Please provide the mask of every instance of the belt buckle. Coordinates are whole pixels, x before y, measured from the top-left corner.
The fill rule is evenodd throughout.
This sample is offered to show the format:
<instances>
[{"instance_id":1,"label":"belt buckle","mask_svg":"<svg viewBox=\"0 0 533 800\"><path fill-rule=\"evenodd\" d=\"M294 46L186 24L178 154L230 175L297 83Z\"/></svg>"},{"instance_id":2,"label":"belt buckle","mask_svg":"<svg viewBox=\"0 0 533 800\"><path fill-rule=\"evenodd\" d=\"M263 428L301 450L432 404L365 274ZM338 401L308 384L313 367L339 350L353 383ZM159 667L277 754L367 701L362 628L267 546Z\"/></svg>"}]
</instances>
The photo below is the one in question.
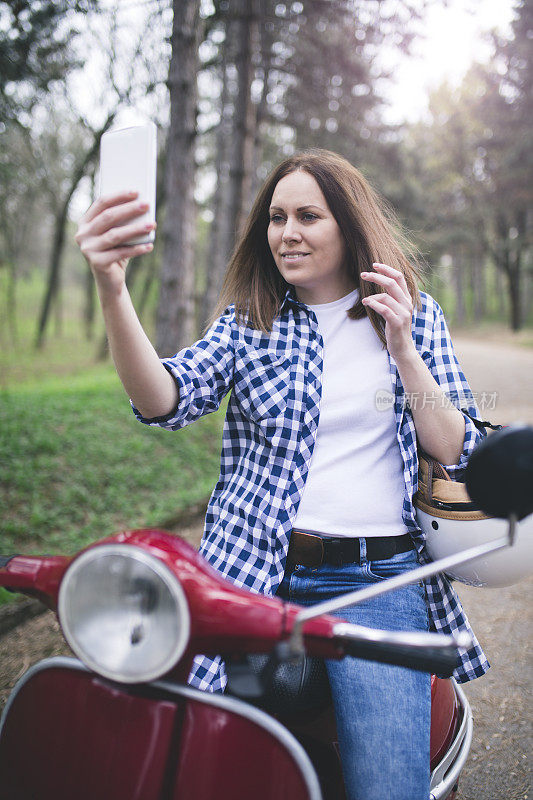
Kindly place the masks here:
<instances>
[{"instance_id":1,"label":"belt buckle","mask_svg":"<svg viewBox=\"0 0 533 800\"><path fill-rule=\"evenodd\" d=\"M295 564L302 564L307 567L318 567L323 563L324 557L324 542L322 537L298 531L293 531L293 537L296 533L298 544L298 552L296 556L292 554L290 544L289 547L289 554L293 556L293 560Z\"/></svg>"}]
</instances>

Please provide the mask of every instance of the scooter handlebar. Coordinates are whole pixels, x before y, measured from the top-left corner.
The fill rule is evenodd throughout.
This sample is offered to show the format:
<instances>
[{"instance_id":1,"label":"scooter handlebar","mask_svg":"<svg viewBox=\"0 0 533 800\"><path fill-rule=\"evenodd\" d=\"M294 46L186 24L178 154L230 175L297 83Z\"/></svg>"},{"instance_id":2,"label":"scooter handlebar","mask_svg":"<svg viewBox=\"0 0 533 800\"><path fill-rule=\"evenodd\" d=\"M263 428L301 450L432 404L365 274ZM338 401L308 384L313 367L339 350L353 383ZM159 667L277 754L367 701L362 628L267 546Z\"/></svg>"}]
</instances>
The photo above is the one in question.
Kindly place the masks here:
<instances>
[{"instance_id":1,"label":"scooter handlebar","mask_svg":"<svg viewBox=\"0 0 533 800\"><path fill-rule=\"evenodd\" d=\"M411 668L415 670L431 672L443 677L450 677L458 664L458 648L471 646L471 637L467 634L459 634L452 636L430 633L420 633L390 632L366 628L348 623L337 623L333 629L333 635L343 654Z\"/></svg>"}]
</instances>

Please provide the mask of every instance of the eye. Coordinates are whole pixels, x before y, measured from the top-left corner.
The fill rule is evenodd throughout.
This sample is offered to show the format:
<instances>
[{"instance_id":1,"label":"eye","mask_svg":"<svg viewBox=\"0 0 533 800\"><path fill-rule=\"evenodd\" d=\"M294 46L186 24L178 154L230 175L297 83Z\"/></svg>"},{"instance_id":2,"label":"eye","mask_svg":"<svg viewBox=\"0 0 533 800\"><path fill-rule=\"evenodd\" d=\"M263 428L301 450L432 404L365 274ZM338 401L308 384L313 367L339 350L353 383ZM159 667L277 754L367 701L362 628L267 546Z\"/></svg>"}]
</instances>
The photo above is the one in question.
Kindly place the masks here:
<instances>
[{"instance_id":1,"label":"eye","mask_svg":"<svg viewBox=\"0 0 533 800\"><path fill-rule=\"evenodd\" d=\"M305 221L313 221L318 218L317 215L316 215L311 212L304 212L302 215L302 219Z\"/></svg>"},{"instance_id":2,"label":"eye","mask_svg":"<svg viewBox=\"0 0 533 800\"><path fill-rule=\"evenodd\" d=\"M272 214L270 217L270 222L275 224L284 221L284 217L280 214Z\"/></svg>"}]
</instances>

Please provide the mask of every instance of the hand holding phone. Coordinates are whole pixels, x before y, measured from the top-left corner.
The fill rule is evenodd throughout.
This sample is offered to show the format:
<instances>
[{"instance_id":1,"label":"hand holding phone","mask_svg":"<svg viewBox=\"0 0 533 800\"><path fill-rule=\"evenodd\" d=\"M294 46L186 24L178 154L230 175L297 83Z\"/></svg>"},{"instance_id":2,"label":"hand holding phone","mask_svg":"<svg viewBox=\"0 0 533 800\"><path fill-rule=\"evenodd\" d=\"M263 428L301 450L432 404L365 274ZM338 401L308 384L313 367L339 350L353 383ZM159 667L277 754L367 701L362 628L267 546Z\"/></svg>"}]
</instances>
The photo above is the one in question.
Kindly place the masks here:
<instances>
[{"instance_id":1,"label":"hand holding phone","mask_svg":"<svg viewBox=\"0 0 533 800\"><path fill-rule=\"evenodd\" d=\"M156 144L157 129L153 121L146 124L109 131L102 136L100 148L100 196L111 196L122 192L137 191L138 201L147 203L149 207L147 212L138 218L138 222L143 223L155 222L157 145ZM154 242L156 232L152 230L144 235L133 238L120 246Z\"/></svg>"}]
</instances>

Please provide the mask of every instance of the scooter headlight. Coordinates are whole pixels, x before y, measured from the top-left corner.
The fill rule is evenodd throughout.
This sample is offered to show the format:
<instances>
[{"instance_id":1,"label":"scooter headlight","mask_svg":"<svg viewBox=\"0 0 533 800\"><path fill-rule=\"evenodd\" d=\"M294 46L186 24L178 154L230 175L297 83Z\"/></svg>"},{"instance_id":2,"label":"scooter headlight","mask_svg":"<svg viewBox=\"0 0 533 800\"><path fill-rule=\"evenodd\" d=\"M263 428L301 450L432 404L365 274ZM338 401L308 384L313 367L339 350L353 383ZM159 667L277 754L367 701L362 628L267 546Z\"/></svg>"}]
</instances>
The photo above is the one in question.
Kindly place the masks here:
<instances>
[{"instance_id":1,"label":"scooter headlight","mask_svg":"<svg viewBox=\"0 0 533 800\"><path fill-rule=\"evenodd\" d=\"M133 545L110 544L93 547L75 559L64 575L59 592L58 613L66 640L76 655L89 667L104 677L120 682L133 683L154 680L169 671L178 661L187 646L190 630L190 615L186 598L178 579L161 561L147 552Z\"/></svg>"}]
</instances>

